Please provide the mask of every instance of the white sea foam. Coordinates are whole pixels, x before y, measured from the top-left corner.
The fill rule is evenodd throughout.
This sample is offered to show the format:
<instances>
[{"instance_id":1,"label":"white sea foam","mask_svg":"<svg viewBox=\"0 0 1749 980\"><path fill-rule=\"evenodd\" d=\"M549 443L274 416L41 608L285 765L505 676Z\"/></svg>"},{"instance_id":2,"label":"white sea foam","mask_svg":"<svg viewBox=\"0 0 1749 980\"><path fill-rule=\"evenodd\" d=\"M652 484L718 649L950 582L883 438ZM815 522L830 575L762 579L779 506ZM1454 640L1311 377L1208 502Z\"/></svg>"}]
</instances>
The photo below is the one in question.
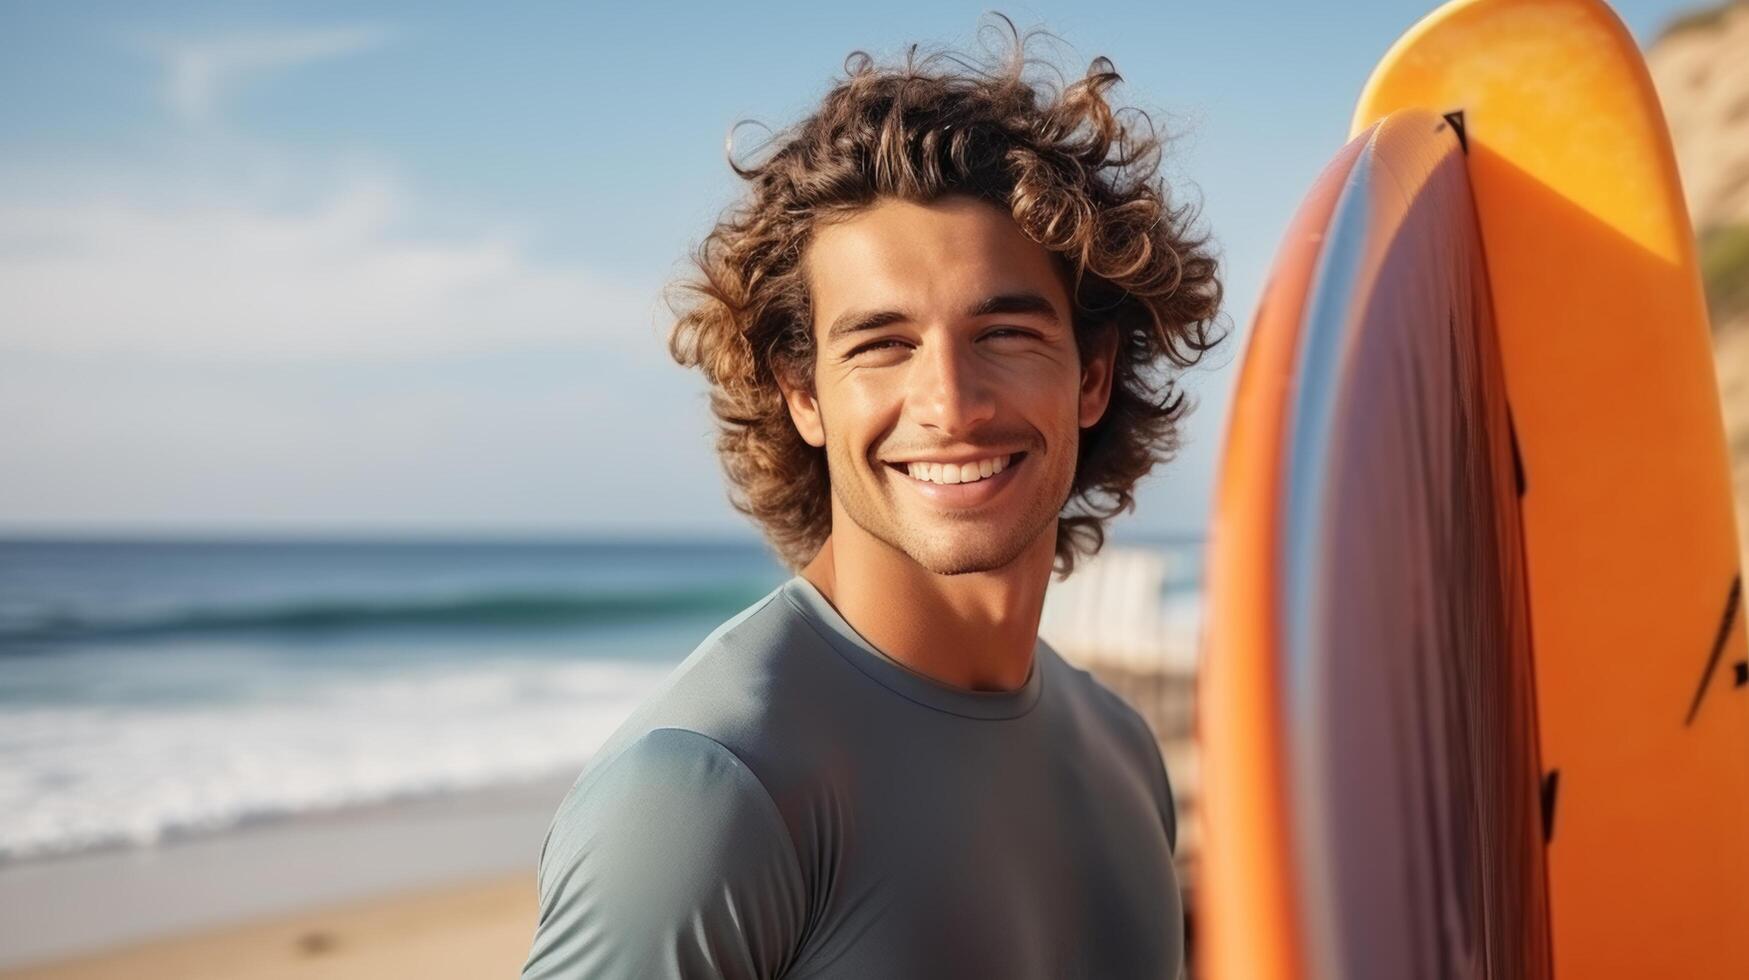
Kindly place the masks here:
<instances>
[{"instance_id":1,"label":"white sea foam","mask_svg":"<svg viewBox=\"0 0 1749 980\"><path fill-rule=\"evenodd\" d=\"M0 704L0 861L108 845L145 844L260 818L326 810L411 795L448 792L575 771L670 669L672 663L500 658L481 665L426 665L400 674L348 678L344 683L311 683L246 701L168 704Z\"/></svg>"}]
</instances>

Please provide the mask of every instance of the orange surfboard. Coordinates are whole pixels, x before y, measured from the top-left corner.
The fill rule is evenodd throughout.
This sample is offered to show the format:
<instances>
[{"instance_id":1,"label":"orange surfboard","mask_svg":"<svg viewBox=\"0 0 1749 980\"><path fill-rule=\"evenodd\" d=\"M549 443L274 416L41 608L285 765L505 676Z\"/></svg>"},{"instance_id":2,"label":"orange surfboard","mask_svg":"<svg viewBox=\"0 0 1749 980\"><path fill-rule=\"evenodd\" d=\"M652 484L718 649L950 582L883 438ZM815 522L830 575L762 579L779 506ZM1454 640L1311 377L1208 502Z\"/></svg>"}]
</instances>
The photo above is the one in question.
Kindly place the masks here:
<instances>
[{"instance_id":1,"label":"orange surfboard","mask_svg":"<svg viewBox=\"0 0 1749 980\"><path fill-rule=\"evenodd\" d=\"M1417 24L1385 57L1360 99L1353 141L1314 187L1284 244L1257 319L1235 401L1213 524L1198 725L1204 772L1199 957L1214 977L1402 976L1749 977L1749 673L1724 437L1692 238L1660 109L1632 38L1603 4L1584 0L1459 0ZM1427 139L1443 123L1444 149Z\"/></svg>"}]
</instances>

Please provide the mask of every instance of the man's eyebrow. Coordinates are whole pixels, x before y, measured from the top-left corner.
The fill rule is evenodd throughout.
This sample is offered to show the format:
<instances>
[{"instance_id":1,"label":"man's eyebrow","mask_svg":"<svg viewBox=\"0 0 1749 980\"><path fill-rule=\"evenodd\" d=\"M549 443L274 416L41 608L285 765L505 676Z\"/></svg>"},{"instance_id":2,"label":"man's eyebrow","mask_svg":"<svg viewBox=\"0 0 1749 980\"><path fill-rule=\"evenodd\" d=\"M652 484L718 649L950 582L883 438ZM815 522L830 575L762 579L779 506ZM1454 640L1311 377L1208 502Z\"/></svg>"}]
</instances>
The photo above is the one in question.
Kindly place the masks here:
<instances>
[{"instance_id":1,"label":"man's eyebrow","mask_svg":"<svg viewBox=\"0 0 1749 980\"><path fill-rule=\"evenodd\" d=\"M875 311L847 311L836 318L831 325L827 334L827 341L834 340L844 335L876 329L898 322L910 319L910 314L897 310Z\"/></svg>"},{"instance_id":2,"label":"man's eyebrow","mask_svg":"<svg viewBox=\"0 0 1749 980\"><path fill-rule=\"evenodd\" d=\"M1053 323L1058 322L1058 316L1054 307L1047 298L1040 294L1031 292L1020 292L992 296L967 311L967 315L972 317L1008 314L1026 314L1039 316Z\"/></svg>"},{"instance_id":3,"label":"man's eyebrow","mask_svg":"<svg viewBox=\"0 0 1749 980\"><path fill-rule=\"evenodd\" d=\"M1030 292L1000 294L989 297L969 308L965 315L969 317L1009 314L1023 314L1039 316L1054 324L1059 322L1057 311L1048 299L1041 294ZM910 314L902 310L858 311L847 311L836 318L828 329L827 341L834 340L844 335L876 329L912 318Z\"/></svg>"}]
</instances>

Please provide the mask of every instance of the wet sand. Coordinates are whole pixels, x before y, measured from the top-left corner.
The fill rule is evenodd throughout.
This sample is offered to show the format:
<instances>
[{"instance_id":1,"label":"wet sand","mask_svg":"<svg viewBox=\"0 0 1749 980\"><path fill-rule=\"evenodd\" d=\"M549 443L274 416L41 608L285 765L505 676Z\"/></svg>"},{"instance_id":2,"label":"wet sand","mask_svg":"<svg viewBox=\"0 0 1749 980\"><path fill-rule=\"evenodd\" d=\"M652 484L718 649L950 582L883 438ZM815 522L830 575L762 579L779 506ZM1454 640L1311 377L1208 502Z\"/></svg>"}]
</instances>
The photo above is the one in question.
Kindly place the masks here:
<instances>
[{"instance_id":1,"label":"wet sand","mask_svg":"<svg viewBox=\"0 0 1749 980\"><path fill-rule=\"evenodd\" d=\"M407 801L250 827L183 842L16 863L0 867L0 977L188 977L514 976L533 934L537 861L546 826L571 779L567 778L427 800Z\"/></svg>"}]
</instances>

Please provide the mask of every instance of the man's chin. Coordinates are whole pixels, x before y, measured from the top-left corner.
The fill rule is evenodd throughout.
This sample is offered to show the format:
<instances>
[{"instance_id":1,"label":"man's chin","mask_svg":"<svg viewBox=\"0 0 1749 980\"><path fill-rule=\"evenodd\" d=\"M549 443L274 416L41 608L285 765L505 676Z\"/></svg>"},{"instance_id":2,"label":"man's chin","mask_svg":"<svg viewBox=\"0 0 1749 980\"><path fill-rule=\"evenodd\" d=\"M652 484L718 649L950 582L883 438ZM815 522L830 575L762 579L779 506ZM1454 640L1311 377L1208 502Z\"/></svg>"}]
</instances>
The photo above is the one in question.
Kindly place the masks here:
<instances>
[{"instance_id":1,"label":"man's chin","mask_svg":"<svg viewBox=\"0 0 1749 980\"><path fill-rule=\"evenodd\" d=\"M1025 531L1024 522L1008 514L944 514L929 510L916 511L902 506L860 508L862 498L836 500L846 516L870 536L907 556L910 560L933 574L947 576L997 571L1013 565L1037 539Z\"/></svg>"},{"instance_id":2,"label":"man's chin","mask_svg":"<svg viewBox=\"0 0 1749 980\"><path fill-rule=\"evenodd\" d=\"M986 539L977 541L933 542L903 549L912 560L931 573L946 576L996 571L1009 566L1026 550L1024 543L1000 541Z\"/></svg>"}]
</instances>

